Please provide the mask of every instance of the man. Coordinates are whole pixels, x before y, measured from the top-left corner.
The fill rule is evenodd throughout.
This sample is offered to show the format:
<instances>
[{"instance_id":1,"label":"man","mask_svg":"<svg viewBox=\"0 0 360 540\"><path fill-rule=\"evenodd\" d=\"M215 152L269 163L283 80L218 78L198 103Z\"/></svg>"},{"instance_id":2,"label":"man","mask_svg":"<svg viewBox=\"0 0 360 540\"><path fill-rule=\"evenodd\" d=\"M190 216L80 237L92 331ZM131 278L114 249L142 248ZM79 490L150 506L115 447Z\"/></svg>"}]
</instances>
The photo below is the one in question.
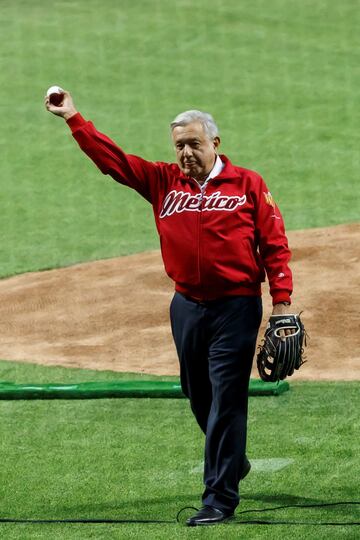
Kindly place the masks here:
<instances>
[{"instance_id":1,"label":"man","mask_svg":"<svg viewBox=\"0 0 360 540\"><path fill-rule=\"evenodd\" d=\"M52 105L45 97L46 110L64 118L81 148L94 162L103 173L136 190L152 204L166 272L175 281L175 293L170 309L172 331L180 363L181 385L199 425L206 436L203 505L199 512L187 521L189 526L217 524L232 518L239 501L239 483L251 469L245 454L247 422L248 387L258 331L262 317L261 284L267 272L273 303L273 314L287 313L292 289L292 278L288 264L290 256L282 218L263 179L255 172L233 165L226 156L218 154L220 139L216 124L209 114L198 111L187 111L177 116L171 124L171 132L178 164L154 163L126 153L79 114L69 93L65 91L63 103L59 106Z\"/></svg>"}]
</instances>

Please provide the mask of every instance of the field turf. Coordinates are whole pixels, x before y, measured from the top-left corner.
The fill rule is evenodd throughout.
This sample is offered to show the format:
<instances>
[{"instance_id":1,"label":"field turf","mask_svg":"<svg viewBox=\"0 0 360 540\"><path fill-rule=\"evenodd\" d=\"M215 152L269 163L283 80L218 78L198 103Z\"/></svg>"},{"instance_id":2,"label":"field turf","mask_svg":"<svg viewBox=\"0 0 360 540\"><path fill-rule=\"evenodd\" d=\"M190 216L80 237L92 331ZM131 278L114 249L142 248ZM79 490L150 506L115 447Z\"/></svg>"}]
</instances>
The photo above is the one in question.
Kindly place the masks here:
<instances>
[{"instance_id":1,"label":"field turf","mask_svg":"<svg viewBox=\"0 0 360 540\"><path fill-rule=\"evenodd\" d=\"M359 383L293 383L289 392L277 397L254 397L250 399L248 454L255 468L241 486L242 499L235 523L213 528L190 530L175 521L177 512L184 506L198 506L202 487L201 467L203 446L203 436L195 425L186 400L145 399L22 401L0 401L0 415L2 419L1 455L0 518L57 519L115 519L163 520L171 523L137 524L0 524L0 537L8 539L85 539L132 538L141 539L198 538L230 539L234 538L355 539L358 526L289 525L241 525L237 521L254 519L310 522L359 522L359 506L345 506L304 509L297 508L241 515L240 511L288 505L304 505L359 500L358 481L360 470L358 456L359 421L358 408ZM62 369L19 364L15 374L10 363L0 362L1 379L7 375L17 382L34 377L62 378ZM71 369L72 381L110 379L110 374ZM181 516L182 521L193 512L187 509Z\"/></svg>"},{"instance_id":2,"label":"field turf","mask_svg":"<svg viewBox=\"0 0 360 540\"><path fill-rule=\"evenodd\" d=\"M48 85L59 84L70 90L83 115L130 152L152 160L173 160L167 125L178 112L192 107L210 111L219 123L223 152L238 164L261 172L281 209L288 229L326 226L359 220L358 183L358 93L360 78L358 56L359 0L240 0L180 0L173 2L166 0L53 0L1 0L0 7L0 105L1 113L0 152L1 213L0 277L158 248L158 242L150 207L136 194L104 177L77 148L62 120L45 112L42 99ZM203 442L185 400L121 400L69 401L0 401L1 517L44 519L88 518L168 520L173 523L151 524L0 524L0 537L5 540L150 539L196 538L213 539L358 539L358 527L316 526L309 521L360 521L358 506L299 509L240 515L237 519L307 521L308 525L232 525L190 530L175 522L176 513L184 506L197 506L202 488L201 467ZM358 500L359 383L300 383L293 381L290 392L278 397L256 397L250 399L249 454L255 469L243 483L240 511L286 505ZM77 382L119 378L118 374L43 367L0 361L0 379L16 382ZM281 470L272 470L273 463L287 462Z\"/></svg>"},{"instance_id":3,"label":"field turf","mask_svg":"<svg viewBox=\"0 0 360 540\"><path fill-rule=\"evenodd\" d=\"M63 121L45 112L42 96L50 85L59 84L71 91L80 111L128 151L152 160L168 161L174 158L169 138L168 124L178 112L191 108L209 110L218 122L222 138L222 151L238 164L257 170L263 175L282 211L289 229L323 226L359 220L359 204L354 197L358 182L358 92L360 77L358 57L360 12L357 0L338 2L330 0L228 0L224 1L112 0L31 0L2 0L0 8L0 68L3 76L0 91L1 120L0 143L1 213L0 276L158 248L158 242L150 206L136 194L104 177L78 149Z\"/></svg>"}]
</instances>

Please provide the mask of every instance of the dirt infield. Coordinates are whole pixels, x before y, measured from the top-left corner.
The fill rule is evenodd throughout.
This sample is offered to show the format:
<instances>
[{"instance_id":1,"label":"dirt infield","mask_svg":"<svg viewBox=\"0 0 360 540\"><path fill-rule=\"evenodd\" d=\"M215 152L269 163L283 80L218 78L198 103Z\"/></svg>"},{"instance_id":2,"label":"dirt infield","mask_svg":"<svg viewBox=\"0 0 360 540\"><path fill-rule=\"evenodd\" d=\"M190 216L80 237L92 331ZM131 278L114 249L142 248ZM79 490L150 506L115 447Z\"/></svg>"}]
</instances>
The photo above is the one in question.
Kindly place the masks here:
<instances>
[{"instance_id":1,"label":"dirt infield","mask_svg":"<svg viewBox=\"0 0 360 540\"><path fill-rule=\"evenodd\" d=\"M178 374L178 365L169 327L168 308L173 292L173 285L165 274L159 252L155 251L130 256L77 265L63 269L25 274L0 281L0 359L25 361L47 365L57 365L102 370L127 371L160 374ZM292 267L294 274L294 311L301 311L310 337L307 349L307 363L294 375L294 379L340 380L360 380L360 313L360 267L359 262L360 224L348 224L325 229L312 229L289 233L289 242L293 252ZM270 299L264 284L264 323L271 310Z\"/></svg>"}]
</instances>

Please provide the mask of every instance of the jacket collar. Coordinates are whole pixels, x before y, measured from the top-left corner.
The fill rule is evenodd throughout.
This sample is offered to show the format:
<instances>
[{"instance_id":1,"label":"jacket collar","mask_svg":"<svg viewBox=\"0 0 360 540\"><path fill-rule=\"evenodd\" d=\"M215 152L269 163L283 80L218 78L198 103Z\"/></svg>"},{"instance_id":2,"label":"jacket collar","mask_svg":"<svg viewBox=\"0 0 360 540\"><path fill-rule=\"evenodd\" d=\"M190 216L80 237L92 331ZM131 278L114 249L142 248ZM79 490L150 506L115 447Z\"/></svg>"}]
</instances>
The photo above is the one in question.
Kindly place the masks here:
<instances>
[{"instance_id":1,"label":"jacket collar","mask_svg":"<svg viewBox=\"0 0 360 540\"><path fill-rule=\"evenodd\" d=\"M239 177L239 173L226 155L220 154L219 156L224 164L224 166L222 170L218 176L217 176L213 178L220 179L226 179L237 178ZM192 181L196 181L195 179L186 175L179 169L179 173L178 177L182 179L184 179Z\"/></svg>"}]
</instances>

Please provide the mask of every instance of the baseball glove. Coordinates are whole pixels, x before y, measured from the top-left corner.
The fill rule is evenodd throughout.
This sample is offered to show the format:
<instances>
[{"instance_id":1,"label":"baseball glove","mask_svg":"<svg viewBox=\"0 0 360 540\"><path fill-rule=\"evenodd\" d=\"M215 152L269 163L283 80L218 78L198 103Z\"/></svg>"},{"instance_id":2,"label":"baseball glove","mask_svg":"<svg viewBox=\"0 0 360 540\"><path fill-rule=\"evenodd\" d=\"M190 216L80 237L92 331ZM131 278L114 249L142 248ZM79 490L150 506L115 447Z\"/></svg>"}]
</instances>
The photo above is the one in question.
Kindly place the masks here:
<instances>
[{"instance_id":1,"label":"baseball glove","mask_svg":"<svg viewBox=\"0 0 360 540\"><path fill-rule=\"evenodd\" d=\"M306 332L299 315L271 315L265 333L264 339L257 356L257 365L259 374L262 380L274 382L285 378L292 375L295 369L298 370L305 360L303 359L304 347L306 344ZM284 331L288 329L292 331L291 335L284 335Z\"/></svg>"}]
</instances>

